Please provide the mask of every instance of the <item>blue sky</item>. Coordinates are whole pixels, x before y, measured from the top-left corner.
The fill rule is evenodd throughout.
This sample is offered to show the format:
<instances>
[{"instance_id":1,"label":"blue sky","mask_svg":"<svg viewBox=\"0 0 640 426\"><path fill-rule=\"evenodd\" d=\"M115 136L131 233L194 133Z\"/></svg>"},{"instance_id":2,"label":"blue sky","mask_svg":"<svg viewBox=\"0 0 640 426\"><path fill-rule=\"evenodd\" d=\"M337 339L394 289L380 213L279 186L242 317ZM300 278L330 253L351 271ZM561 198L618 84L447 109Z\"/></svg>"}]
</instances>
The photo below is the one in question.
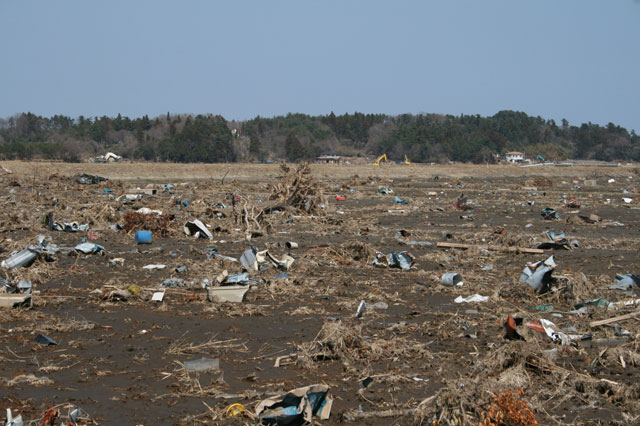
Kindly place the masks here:
<instances>
[{"instance_id":1,"label":"blue sky","mask_svg":"<svg viewBox=\"0 0 640 426\"><path fill-rule=\"evenodd\" d=\"M640 132L640 2L634 0L451 0L379 1L375 0L199 1L111 1L62 0L58 1L0 0L0 118L27 111L42 115L135 116L171 113L215 113L232 120L299 112L314 115L331 112L480 114L487 117L507 108L558 120L566 118L571 124L612 122Z\"/></svg>"}]
</instances>

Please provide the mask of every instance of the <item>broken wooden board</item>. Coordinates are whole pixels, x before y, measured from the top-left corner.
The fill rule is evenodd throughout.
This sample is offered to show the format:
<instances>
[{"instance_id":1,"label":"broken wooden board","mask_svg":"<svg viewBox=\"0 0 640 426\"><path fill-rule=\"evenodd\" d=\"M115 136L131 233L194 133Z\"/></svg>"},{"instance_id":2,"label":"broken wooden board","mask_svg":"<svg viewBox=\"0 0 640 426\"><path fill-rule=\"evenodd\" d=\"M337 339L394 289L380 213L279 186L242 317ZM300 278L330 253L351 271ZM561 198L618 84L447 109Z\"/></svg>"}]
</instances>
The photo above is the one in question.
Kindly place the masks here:
<instances>
[{"instance_id":1,"label":"broken wooden board","mask_svg":"<svg viewBox=\"0 0 640 426\"><path fill-rule=\"evenodd\" d=\"M466 249L475 248L493 251L512 252L518 253L541 254L545 253L545 250L533 248L514 247L494 246L458 243L438 242L436 247L443 248L451 248Z\"/></svg>"},{"instance_id":2,"label":"broken wooden board","mask_svg":"<svg viewBox=\"0 0 640 426\"><path fill-rule=\"evenodd\" d=\"M602 320L594 321L590 322L590 327L595 327L612 323L619 321L635 318L639 316L640 316L640 311L636 311L638 312L635 312L618 316Z\"/></svg>"}]
</instances>

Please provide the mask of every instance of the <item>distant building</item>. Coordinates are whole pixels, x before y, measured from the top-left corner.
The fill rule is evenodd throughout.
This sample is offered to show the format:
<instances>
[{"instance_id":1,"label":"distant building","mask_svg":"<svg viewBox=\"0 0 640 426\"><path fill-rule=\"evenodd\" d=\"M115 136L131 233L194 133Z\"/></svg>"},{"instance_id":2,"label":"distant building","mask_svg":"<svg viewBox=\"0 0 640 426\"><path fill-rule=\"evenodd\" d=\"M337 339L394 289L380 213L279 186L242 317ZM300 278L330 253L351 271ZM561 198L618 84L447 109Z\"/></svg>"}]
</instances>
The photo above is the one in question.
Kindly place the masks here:
<instances>
[{"instance_id":1,"label":"distant building","mask_svg":"<svg viewBox=\"0 0 640 426\"><path fill-rule=\"evenodd\" d=\"M509 152L505 154L505 158L507 162L512 163L520 163L524 161L525 154L521 152Z\"/></svg>"},{"instance_id":2,"label":"distant building","mask_svg":"<svg viewBox=\"0 0 640 426\"><path fill-rule=\"evenodd\" d=\"M316 162L320 163L329 164L339 164L341 160L340 156L334 153L324 153L322 154L316 158Z\"/></svg>"}]
</instances>

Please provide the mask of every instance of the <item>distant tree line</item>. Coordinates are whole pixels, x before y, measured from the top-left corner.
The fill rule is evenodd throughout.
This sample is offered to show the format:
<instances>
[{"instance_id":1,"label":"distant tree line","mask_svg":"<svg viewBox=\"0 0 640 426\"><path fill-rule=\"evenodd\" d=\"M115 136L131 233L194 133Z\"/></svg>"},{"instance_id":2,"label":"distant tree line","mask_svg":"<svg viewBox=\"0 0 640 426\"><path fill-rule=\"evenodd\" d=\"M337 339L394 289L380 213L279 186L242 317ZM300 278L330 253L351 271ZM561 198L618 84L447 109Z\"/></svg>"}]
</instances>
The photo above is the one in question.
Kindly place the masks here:
<instances>
[{"instance_id":1,"label":"distant tree line","mask_svg":"<svg viewBox=\"0 0 640 426\"><path fill-rule=\"evenodd\" d=\"M258 117L245 121L228 121L218 115L164 115L151 119L147 116L136 118L122 117L70 117L58 115L48 118L29 113L18 114L7 119L0 119L0 159L25 159L40 158L74 162L111 151L130 159L154 161L191 162L276 161L283 159L290 161L310 160L325 152L351 156L378 155L386 152L390 158L401 159L406 155L414 162L435 162L454 161L483 163L495 161L496 155L511 151L522 151L534 156L540 155L550 160L581 159L640 161L640 136L610 122L605 126L589 123L573 126L563 119L561 124L515 111L501 111L489 118L476 115L404 114L396 116L358 113L338 115L312 116L301 114L291 114L269 118Z\"/></svg>"}]
</instances>

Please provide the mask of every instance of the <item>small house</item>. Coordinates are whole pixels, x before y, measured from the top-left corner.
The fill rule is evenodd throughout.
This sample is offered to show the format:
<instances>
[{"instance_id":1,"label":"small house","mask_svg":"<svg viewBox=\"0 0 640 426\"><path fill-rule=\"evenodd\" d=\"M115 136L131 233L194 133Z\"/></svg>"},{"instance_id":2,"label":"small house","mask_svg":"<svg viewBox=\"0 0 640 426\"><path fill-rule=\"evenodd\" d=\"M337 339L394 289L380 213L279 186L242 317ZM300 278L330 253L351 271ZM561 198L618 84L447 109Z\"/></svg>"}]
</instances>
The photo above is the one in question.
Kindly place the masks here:
<instances>
[{"instance_id":1,"label":"small house","mask_svg":"<svg viewBox=\"0 0 640 426\"><path fill-rule=\"evenodd\" d=\"M525 154L521 152L509 152L505 154L505 158L507 162L516 164L524 161Z\"/></svg>"},{"instance_id":2,"label":"small house","mask_svg":"<svg viewBox=\"0 0 640 426\"><path fill-rule=\"evenodd\" d=\"M326 164L339 164L341 159L342 158L338 155L334 153L326 153L322 154L316 158L316 162Z\"/></svg>"}]
</instances>

